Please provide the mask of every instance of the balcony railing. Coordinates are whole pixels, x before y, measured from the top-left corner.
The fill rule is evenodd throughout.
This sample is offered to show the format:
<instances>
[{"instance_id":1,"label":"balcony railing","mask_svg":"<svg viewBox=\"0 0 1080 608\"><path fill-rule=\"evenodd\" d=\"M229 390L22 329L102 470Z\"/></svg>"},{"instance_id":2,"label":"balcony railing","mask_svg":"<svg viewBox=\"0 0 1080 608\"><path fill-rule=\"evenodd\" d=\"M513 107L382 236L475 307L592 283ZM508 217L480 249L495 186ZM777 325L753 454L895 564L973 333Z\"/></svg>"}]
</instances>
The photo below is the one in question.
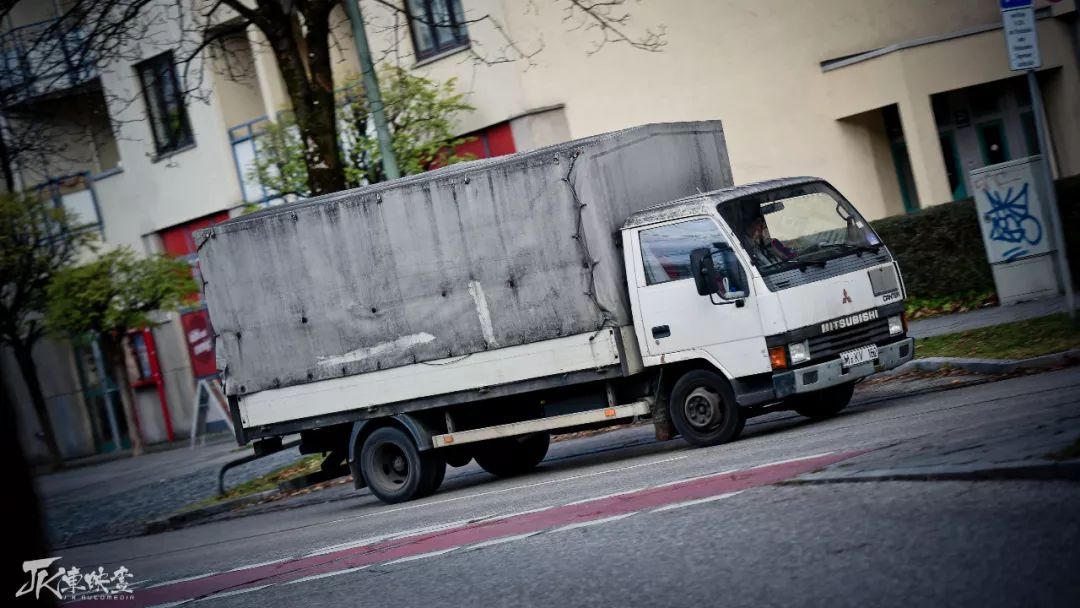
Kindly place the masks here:
<instances>
[{"instance_id":1,"label":"balcony railing","mask_svg":"<svg viewBox=\"0 0 1080 608\"><path fill-rule=\"evenodd\" d=\"M0 102L11 105L48 94L58 93L85 83L97 76L96 67L86 47L86 36L82 29L68 26L59 19L52 19L14 28L0 36Z\"/></svg>"}]
</instances>

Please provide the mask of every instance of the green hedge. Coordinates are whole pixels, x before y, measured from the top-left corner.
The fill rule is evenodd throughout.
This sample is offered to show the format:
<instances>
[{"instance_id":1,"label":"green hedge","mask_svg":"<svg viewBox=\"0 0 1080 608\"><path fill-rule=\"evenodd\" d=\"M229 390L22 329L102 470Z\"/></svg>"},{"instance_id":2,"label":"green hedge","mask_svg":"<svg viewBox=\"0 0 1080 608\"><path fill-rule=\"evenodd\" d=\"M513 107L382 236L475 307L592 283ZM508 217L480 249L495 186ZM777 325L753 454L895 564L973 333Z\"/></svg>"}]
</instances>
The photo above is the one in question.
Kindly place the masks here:
<instances>
[{"instance_id":1,"label":"green hedge","mask_svg":"<svg viewBox=\"0 0 1080 608\"><path fill-rule=\"evenodd\" d=\"M920 298L932 298L989 291L994 289L992 274L986 257L973 199L965 200L933 206L912 214L881 219L871 223L897 258L910 296ZM1080 175L1057 182L1059 204L1064 220L1067 248L1074 277L1080 275Z\"/></svg>"}]
</instances>

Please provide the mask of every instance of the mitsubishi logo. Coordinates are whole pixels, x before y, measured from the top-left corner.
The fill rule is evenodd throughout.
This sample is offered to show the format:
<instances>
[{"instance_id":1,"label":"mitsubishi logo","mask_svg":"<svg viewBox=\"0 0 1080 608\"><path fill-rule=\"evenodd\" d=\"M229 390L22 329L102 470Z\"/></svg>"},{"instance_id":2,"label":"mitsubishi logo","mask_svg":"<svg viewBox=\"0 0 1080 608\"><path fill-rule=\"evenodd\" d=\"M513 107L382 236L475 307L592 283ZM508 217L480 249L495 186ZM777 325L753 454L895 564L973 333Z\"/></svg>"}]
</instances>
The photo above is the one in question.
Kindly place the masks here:
<instances>
[{"instance_id":1,"label":"mitsubishi logo","mask_svg":"<svg viewBox=\"0 0 1080 608\"><path fill-rule=\"evenodd\" d=\"M848 304L852 303L852 299L849 295L846 289L844 289L843 292L842 304Z\"/></svg>"}]
</instances>

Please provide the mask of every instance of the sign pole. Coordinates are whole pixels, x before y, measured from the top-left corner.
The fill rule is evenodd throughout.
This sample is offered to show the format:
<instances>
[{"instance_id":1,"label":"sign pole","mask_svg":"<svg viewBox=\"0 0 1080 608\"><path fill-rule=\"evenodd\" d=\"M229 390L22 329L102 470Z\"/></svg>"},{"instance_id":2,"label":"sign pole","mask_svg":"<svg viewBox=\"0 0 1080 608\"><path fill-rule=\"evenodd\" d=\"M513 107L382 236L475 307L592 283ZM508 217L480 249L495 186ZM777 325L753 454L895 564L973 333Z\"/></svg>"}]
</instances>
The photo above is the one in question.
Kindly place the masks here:
<instances>
[{"instance_id":1,"label":"sign pole","mask_svg":"<svg viewBox=\"0 0 1080 608\"><path fill-rule=\"evenodd\" d=\"M1050 214L1049 219L1056 244L1059 278L1064 290L1070 319L1076 320L1075 297L1071 273L1067 257L1062 222L1050 165L1050 147L1042 97L1035 70L1041 67L1041 57L1038 38L1037 19L1032 0L999 0L1010 70L1025 72L1030 93L1038 143L1041 157L1041 179L1044 183Z\"/></svg>"},{"instance_id":2,"label":"sign pole","mask_svg":"<svg viewBox=\"0 0 1080 608\"><path fill-rule=\"evenodd\" d=\"M1027 70L1027 77L1041 158L1040 166L1047 193L1059 267L1066 300L1066 306L1071 320L1076 321L1075 297L1072 276L1068 260L1062 224L1062 217L1059 208L1050 165L1050 148L1044 116L1044 108L1040 89L1035 70Z\"/></svg>"}]
</instances>

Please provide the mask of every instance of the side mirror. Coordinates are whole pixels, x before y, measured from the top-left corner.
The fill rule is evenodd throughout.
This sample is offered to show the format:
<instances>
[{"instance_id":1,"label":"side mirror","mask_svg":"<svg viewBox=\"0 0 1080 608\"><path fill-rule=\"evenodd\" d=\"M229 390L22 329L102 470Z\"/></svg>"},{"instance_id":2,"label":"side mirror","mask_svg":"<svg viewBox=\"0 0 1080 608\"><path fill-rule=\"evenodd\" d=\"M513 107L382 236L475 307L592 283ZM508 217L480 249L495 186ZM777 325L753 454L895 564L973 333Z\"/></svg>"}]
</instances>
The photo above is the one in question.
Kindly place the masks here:
<instances>
[{"instance_id":1,"label":"side mirror","mask_svg":"<svg viewBox=\"0 0 1080 608\"><path fill-rule=\"evenodd\" d=\"M736 302L747 297L746 287L747 283L745 275L733 251L729 247L719 248L720 259L724 269L717 269L713 256L714 250L709 248L699 248L690 252L690 265L696 288L699 295L718 296L725 300Z\"/></svg>"},{"instance_id":2,"label":"side mirror","mask_svg":"<svg viewBox=\"0 0 1080 608\"><path fill-rule=\"evenodd\" d=\"M719 294L719 285L717 281L717 273L712 256L712 250L709 248L698 248L690 252L690 262L691 272L694 279L696 288L699 295L706 295Z\"/></svg>"},{"instance_id":3,"label":"side mirror","mask_svg":"<svg viewBox=\"0 0 1080 608\"><path fill-rule=\"evenodd\" d=\"M725 247L720 251L720 255L725 271L723 274L723 290L719 295L724 298L730 300L738 300L745 299L748 295L747 290L748 282L741 265L738 261L734 251L729 247Z\"/></svg>"}]
</instances>

